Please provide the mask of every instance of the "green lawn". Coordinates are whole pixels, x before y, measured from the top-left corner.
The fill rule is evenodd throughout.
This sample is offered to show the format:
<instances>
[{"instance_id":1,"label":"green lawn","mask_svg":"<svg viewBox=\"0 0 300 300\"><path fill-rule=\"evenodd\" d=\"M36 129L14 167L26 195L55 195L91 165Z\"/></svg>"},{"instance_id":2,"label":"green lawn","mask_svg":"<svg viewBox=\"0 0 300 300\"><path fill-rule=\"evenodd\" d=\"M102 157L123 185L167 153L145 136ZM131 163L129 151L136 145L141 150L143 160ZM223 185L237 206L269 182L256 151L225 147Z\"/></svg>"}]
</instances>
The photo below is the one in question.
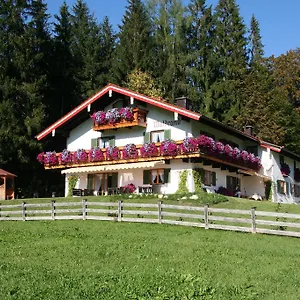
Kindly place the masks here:
<instances>
[{"instance_id":1,"label":"green lawn","mask_svg":"<svg viewBox=\"0 0 300 300\"><path fill-rule=\"evenodd\" d=\"M48 222L0 222L0 245L1 249L0 272L0 299L227 299L299 299L300 289L300 254L299 239L262 235L254 235L239 233L162 225L119 223L91 221L50 221Z\"/></svg>"}]
</instances>

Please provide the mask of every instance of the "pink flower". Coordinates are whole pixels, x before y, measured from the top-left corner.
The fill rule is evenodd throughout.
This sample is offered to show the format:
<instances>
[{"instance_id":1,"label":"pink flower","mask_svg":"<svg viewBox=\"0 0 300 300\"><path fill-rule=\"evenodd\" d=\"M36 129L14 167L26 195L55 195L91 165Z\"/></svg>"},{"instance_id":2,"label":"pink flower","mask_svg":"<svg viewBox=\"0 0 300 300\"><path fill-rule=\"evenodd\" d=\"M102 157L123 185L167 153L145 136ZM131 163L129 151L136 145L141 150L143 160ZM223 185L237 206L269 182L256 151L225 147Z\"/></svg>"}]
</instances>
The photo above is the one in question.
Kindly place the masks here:
<instances>
[{"instance_id":1,"label":"pink flower","mask_svg":"<svg viewBox=\"0 0 300 300\"><path fill-rule=\"evenodd\" d=\"M128 144L123 148L122 152L124 160L125 159L134 159L138 157L138 152L135 145L133 144Z\"/></svg>"},{"instance_id":2,"label":"pink flower","mask_svg":"<svg viewBox=\"0 0 300 300\"><path fill-rule=\"evenodd\" d=\"M38 154L37 159L39 163L44 164L44 156L45 154L46 153L42 152Z\"/></svg>"},{"instance_id":3,"label":"pink flower","mask_svg":"<svg viewBox=\"0 0 300 300\"><path fill-rule=\"evenodd\" d=\"M96 148L92 148L89 152L89 155L90 161L95 162L99 161L103 161L104 159L104 155L101 149L97 147Z\"/></svg>"},{"instance_id":4,"label":"pink flower","mask_svg":"<svg viewBox=\"0 0 300 300\"><path fill-rule=\"evenodd\" d=\"M176 156L178 153L178 149L176 143L170 140L165 140L167 141L163 141L160 146L160 151L161 155L168 156Z\"/></svg>"},{"instance_id":5,"label":"pink flower","mask_svg":"<svg viewBox=\"0 0 300 300\"><path fill-rule=\"evenodd\" d=\"M145 158L146 157L151 157L158 156L158 149L154 142L150 143L146 143L140 148L140 152L141 156Z\"/></svg>"},{"instance_id":6,"label":"pink flower","mask_svg":"<svg viewBox=\"0 0 300 300\"><path fill-rule=\"evenodd\" d=\"M119 160L120 158L120 151L117 147L113 147L111 146L107 148L106 149L106 159L109 160Z\"/></svg>"},{"instance_id":7,"label":"pink flower","mask_svg":"<svg viewBox=\"0 0 300 300\"><path fill-rule=\"evenodd\" d=\"M186 137L183 141L183 142L180 146L181 151L184 153L196 152L198 149L198 142L196 138L192 137Z\"/></svg>"}]
</instances>

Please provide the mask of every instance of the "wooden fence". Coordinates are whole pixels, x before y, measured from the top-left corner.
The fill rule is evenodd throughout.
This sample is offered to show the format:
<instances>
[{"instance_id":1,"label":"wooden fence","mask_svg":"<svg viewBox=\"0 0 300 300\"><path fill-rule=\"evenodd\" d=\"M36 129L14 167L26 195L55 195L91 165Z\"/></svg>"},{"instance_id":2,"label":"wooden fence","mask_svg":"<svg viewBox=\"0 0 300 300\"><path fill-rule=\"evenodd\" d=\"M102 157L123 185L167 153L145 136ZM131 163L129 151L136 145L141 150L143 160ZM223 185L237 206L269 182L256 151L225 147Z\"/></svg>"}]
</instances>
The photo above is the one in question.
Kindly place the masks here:
<instances>
[{"instance_id":1,"label":"wooden fence","mask_svg":"<svg viewBox=\"0 0 300 300\"><path fill-rule=\"evenodd\" d=\"M121 201L115 202L95 202L84 200L77 202L55 202L35 204L31 203L25 203L13 205L0 205L0 221L13 220L21 220L25 221L38 220L98 220L122 222L136 222L166 224L200 227L207 229L216 229L247 232L252 233L262 233L287 236L300 237L300 214L294 214L271 212L258 211L254 208L248 210L213 208L206 206L202 207L181 205L173 205L165 204L160 201L156 204L144 203L129 203Z\"/></svg>"}]
</instances>

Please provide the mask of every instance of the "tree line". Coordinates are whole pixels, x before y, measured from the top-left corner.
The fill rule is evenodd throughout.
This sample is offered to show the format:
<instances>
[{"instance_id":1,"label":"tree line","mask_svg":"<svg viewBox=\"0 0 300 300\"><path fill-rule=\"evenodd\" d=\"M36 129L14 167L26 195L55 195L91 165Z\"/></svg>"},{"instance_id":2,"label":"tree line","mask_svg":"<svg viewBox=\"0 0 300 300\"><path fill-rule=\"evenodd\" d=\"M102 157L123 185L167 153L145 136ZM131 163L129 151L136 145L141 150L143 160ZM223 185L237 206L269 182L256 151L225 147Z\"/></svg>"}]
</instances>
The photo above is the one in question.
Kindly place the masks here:
<instances>
[{"instance_id":1,"label":"tree line","mask_svg":"<svg viewBox=\"0 0 300 300\"><path fill-rule=\"evenodd\" d=\"M300 123L299 49L293 49L278 57L265 57L263 44L258 21L253 15L248 29L244 23L235 0L220 0L214 9L203 0L191 0L187 6L180 0L127 0L127 6L117 33L107 17L98 22L83 0L77 0L72 8L63 2L58 13L53 19L47 12L47 4L42 0L0 0L0 166L17 174L21 194L30 196L36 189L48 193L60 184L61 176L49 172L45 173L35 160L37 153L44 149L58 148L50 138L41 143L35 140L34 136L94 93L110 82L153 96L160 96L173 103L176 97L185 96L192 100L194 110L214 119L241 129L246 125L252 125L257 136L270 142L287 146L290 150L300 153L300 140L298 130Z\"/></svg>"}]
</instances>

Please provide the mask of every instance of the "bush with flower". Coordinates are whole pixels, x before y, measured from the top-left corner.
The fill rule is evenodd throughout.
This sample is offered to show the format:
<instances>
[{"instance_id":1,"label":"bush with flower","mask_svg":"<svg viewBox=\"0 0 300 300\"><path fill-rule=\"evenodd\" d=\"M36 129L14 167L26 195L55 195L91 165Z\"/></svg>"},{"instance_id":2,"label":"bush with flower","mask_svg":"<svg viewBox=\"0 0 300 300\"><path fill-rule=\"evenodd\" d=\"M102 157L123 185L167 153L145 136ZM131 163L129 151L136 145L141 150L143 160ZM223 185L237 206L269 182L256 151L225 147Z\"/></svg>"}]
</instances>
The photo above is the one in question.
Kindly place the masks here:
<instances>
[{"instance_id":1,"label":"bush with flower","mask_svg":"<svg viewBox=\"0 0 300 300\"><path fill-rule=\"evenodd\" d=\"M228 159L232 159L233 155L233 148L228 144L227 143L224 147L224 154Z\"/></svg>"},{"instance_id":2,"label":"bush with flower","mask_svg":"<svg viewBox=\"0 0 300 300\"><path fill-rule=\"evenodd\" d=\"M178 153L178 148L175 142L173 141L168 139L168 140L163 141L160 146L160 154L164 156L176 156Z\"/></svg>"},{"instance_id":3,"label":"bush with flower","mask_svg":"<svg viewBox=\"0 0 300 300\"><path fill-rule=\"evenodd\" d=\"M107 123L112 124L118 123L120 121L121 117L120 113L118 108L113 108L109 110L106 113L106 119Z\"/></svg>"},{"instance_id":4,"label":"bush with flower","mask_svg":"<svg viewBox=\"0 0 300 300\"><path fill-rule=\"evenodd\" d=\"M74 152L73 157L74 162L77 163L86 162L88 159L88 154L85 150L81 149L78 149L78 150Z\"/></svg>"},{"instance_id":5,"label":"bush with flower","mask_svg":"<svg viewBox=\"0 0 300 300\"><path fill-rule=\"evenodd\" d=\"M199 149L209 154L213 154L215 152L216 148L216 143L213 138L201 134L197 139L198 143L198 147L201 148Z\"/></svg>"},{"instance_id":6,"label":"bush with flower","mask_svg":"<svg viewBox=\"0 0 300 300\"><path fill-rule=\"evenodd\" d=\"M138 157L138 151L136 147L136 145L132 144L127 144L123 149L122 151L123 159L134 159Z\"/></svg>"},{"instance_id":7,"label":"bush with flower","mask_svg":"<svg viewBox=\"0 0 300 300\"><path fill-rule=\"evenodd\" d=\"M133 121L134 117L133 113L132 108L128 107L123 107L125 108L120 108L119 112L122 120L131 121Z\"/></svg>"},{"instance_id":8,"label":"bush with flower","mask_svg":"<svg viewBox=\"0 0 300 300\"><path fill-rule=\"evenodd\" d=\"M39 153L37 156L37 160L40 164L44 164L44 157L45 153L43 152Z\"/></svg>"},{"instance_id":9,"label":"bush with flower","mask_svg":"<svg viewBox=\"0 0 300 300\"><path fill-rule=\"evenodd\" d=\"M60 163L63 164L71 163L73 160L73 156L71 152L69 150L65 149L64 149L60 155L59 158Z\"/></svg>"},{"instance_id":10,"label":"bush with flower","mask_svg":"<svg viewBox=\"0 0 300 300\"><path fill-rule=\"evenodd\" d=\"M109 160L119 160L120 158L120 151L118 147L112 146L108 146L110 147L106 148L106 159Z\"/></svg>"},{"instance_id":11,"label":"bush with flower","mask_svg":"<svg viewBox=\"0 0 300 300\"><path fill-rule=\"evenodd\" d=\"M290 168L288 164L284 163L282 163L281 166L281 172L283 176L289 176L290 174Z\"/></svg>"},{"instance_id":12,"label":"bush with flower","mask_svg":"<svg viewBox=\"0 0 300 300\"><path fill-rule=\"evenodd\" d=\"M128 184L126 186L122 187L123 191L123 193L134 193L135 189L136 191L136 186L132 183Z\"/></svg>"},{"instance_id":13,"label":"bush with flower","mask_svg":"<svg viewBox=\"0 0 300 300\"><path fill-rule=\"evenodd\" d=\"M99 112L95 112L92 116L92 120L93 119L96 125L101 125L106 124L107 120L106 119L106 113L103 111L97 111Z\"/></svg>"},{"instance_id":14,"label":"bush with flower","mask_svg":"<svg viewBox=\"0 0 300 300\"><path fill-rule=\"evenodd\" d=\"M181 151L182 153L186 153L197 152L198 150L198 140L196 138L192 137L186 137L183 141L183 142L180 146Z\"/></svg>"},{"instance_id":15,"label":"bush with flower","mask_svg":"<svg viewBox=\"0 0 300 300\"><path fill-rule=\"evenodd\" d=\"M50 152L46 152L44 156L44 164L54 165L57 164L58 160L56 154L56 153L54 150L53 152L49 151Z\"/></svg>"},{"instance_id":16,"label":"bush with flower","mask_svg":"<svg viewBox=\"0 0 300 300\"><path fill-rule=\"evenodd\" d=\"M140 151L141 157L145 158L148 157L153 157L158 156L158 149L155 143L151 142L150 143L146 143L141 146Z\"/></svg>"},{"instance_id":17,"label":"bush with flower","mask_svg":"<svg viewBox=\"0 0 300 300\"><path fill-rule=\"evenodd\" d=\"M96 148L92 148L89 152L89 158L91 162L96 162L103 161L104 159L104 155L102 151L99 147L94 147Z\"/></svg>"},{"instance_id":18,"label":"bush with flower","mask_svg":"<svg viewBox=\"0 0 300 300\"><path fill-rule=\"evenodd\" d=\"M124 107L119 109L117 108L113 108L108 110L107 112L103 111L98 111L94 113L91 117L96 125L112 124L116 124L122 120L129 121L133 121L134 117L133 111L132 108L128 107Z\"/></svg>"}]
</instances>

